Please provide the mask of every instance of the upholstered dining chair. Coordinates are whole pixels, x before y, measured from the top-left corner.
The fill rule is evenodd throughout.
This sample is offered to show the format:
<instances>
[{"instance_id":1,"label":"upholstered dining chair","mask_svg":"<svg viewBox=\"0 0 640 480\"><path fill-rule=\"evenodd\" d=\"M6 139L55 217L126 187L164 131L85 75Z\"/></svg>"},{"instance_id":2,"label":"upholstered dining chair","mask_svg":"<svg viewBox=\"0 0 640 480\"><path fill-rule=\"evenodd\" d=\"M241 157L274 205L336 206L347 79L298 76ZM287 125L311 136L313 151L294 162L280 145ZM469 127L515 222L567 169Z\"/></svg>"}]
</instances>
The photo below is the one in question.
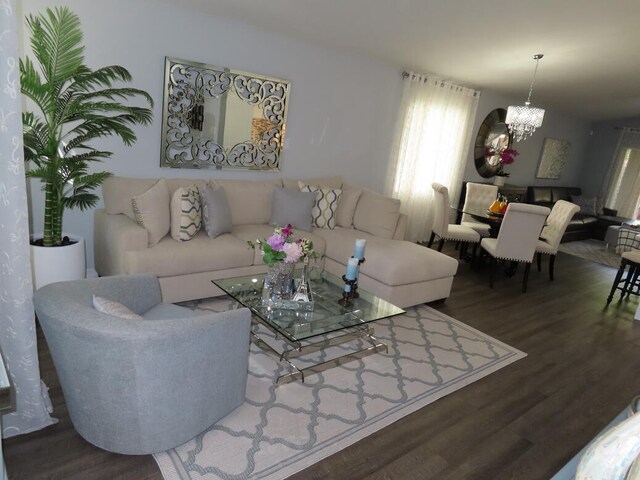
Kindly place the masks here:
<instances>
[{"instance_id":1,"label":"upholstered dining chair","mask_svg":"<svg viewBox=\"0 0 640 480\"><path fill-rule=\"evenodd\" d=\"M624 252L621 256L621 264L615 278L609 295L607 299L607 305L611 302L616 290L621 290L620 302L625 296L629 297L631 294L640 295L640 285L637 283L640 275L640 250L633 249L630 251ZM629 267L628 272L626 267Z\"/></svg>"},{"instance_id":2,"label":"upholstered dining chair","mask_svg":"<svg viewBox=\"0 0 640 480\"><path fill-rule=\"evenodd\" d=\"M549 255L549 276L550 280L554 280L554 264L559 245L567 227L575 214L580 210L580 206L564 200L558 200L554 205L543 229L536 246L537 261L538 271L541 271L541 258L543 254Z\"/></svg>"},{"instance_id":3,"label":"upholstered dining chair","mask_svg":"<svg viewBox=\"0 0 640 480\"><path fill-rule=\"evenodd\" d=\"M443 185L435 182L431 185L434 191L434 219L431 236L428 245L430 248L437 235L439 239L438 251L441 251L445 241L452 241L461 242L460 255L461 259L466 250L467 243L475 244L473 252L474 256L478 244L481 238L480 234L472 228L464 225L452 224L449 223L449 212L450 208L448 189Z\"/></svg>"},{"instance_id":4,"label":"upholstered dining chair","mask_svg":"<svg viewBox=\"0 0 640 480\"><path fill-rule=\"evenodd\" d=\"M490 185L468 182L466 185L466 193L463 211L476 211L481 212L487 209L497 197L499 188L495 185ZM482 223L474 219L468 214L463 212L460 223L461 225L470 227L479 233L483 237L489 237L490 226Z\"/></svg>"},{"instance_id":5,"label":"upholstered dining chair","mask_svg":"<svg viewBox=\"0 0 640 480\"><path fill-rule=\"evenodd\" d=\"M546 219L550 212L549 207L518 203L511 203L508 207L501 225L497 238L483 238L480 244L483 250L491 255L490 286L493 288L494 272L497 259L525 263L525 268L522 286L522 291L526 292L529 273L534 257L538 239Z\"/></svg>"}]
</instances>

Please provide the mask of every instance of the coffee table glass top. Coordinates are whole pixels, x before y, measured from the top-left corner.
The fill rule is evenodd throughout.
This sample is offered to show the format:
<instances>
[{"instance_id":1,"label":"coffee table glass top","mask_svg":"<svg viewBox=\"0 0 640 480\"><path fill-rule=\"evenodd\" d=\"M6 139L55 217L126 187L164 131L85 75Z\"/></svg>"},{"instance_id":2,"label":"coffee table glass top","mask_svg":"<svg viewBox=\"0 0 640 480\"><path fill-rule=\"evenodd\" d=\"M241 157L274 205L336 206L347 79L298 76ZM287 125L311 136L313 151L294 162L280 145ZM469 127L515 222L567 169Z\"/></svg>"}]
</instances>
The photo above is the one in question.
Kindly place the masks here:
<instances>
[{"instance_id":1,"label":"coffee table glass top","mask_svg":"<svg viewBox=\"0 0 640 480\"><path fill-rule=\"evenodd\" d=\"M402 314L404 310L358 287L360 297L352 300L353 304L347 308L337 303L342 297L343 280L325 271L321 280L314 280L310 282L315 304L314 312L279 309L262 306L262 286L264 274L258 274L211 281L245 307L249 308L256 316L290 341L296 342L327 333L361 325L380 319Z\"/></svg>"}]
</instances>

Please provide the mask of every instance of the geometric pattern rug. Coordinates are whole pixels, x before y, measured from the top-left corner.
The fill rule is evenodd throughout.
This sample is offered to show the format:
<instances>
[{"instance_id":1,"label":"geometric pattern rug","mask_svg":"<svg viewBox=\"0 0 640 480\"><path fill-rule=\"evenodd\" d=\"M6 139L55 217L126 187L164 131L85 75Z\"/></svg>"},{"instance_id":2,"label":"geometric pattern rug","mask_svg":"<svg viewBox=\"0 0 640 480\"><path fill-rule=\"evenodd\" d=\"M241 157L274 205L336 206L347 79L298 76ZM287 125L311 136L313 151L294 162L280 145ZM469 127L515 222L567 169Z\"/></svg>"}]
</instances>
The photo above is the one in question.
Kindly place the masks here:
<instances>
[{"instance_id":1,"label":"geometric pattern rug","mask_svg":"<svg viewBox=\"0 0 640 480\"><path fill-rule=\"evenodd\" d=\"M616 253L615 248L611 247L607 248L604 242L596 239L585 239L587 240L573 241L560 244L559 249L561 252L580 257L593 262L605 265L618 269L620 265L621 259L620 253Z\"/></svg>"},{"instance_id":2,"label":"geometric pattern rug","mask_svg":"<svg viewBox=\"0 0 640 480\"><path fill-rule=\"evenodd\" d=\"M427 306L408 308L405 314L374 322L375 336L389 347L388 353L379 353L306 377L305 384L299 381L277 386L274 379L288 370L273 356L251 343L246 398L244 404L192 440L178 447L154 456L166 480L198 480L283 479L358 441L409 414L524 357L524 353ZM188 303L192 309L208 311L221 311L234 308L235 302L227 297ZM321 361L325 355L344 354L351 347L342 345L333 352L319 353ZM262 337L270 333L265 329L259 332Z\"/></svg>"}]
</instances>

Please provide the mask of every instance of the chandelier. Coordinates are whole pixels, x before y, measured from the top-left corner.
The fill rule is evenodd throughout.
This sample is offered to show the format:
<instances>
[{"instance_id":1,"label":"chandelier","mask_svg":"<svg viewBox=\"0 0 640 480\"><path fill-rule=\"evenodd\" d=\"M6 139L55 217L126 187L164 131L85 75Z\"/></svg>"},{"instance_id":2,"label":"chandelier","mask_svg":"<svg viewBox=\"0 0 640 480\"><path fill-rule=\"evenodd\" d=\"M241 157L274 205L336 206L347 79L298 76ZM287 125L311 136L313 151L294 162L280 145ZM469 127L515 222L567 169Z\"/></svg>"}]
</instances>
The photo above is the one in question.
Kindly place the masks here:
<instances>
[{"instance_id":1,"label":"chandelier","mask_svg":"<svg viewBox=\"0 0 640 480\"><path fill-rule=\"evenodd\" d=\"M536 61L536 65L527 100L523 106L509 106L507 111L506 120L509 130L515 137L515 141L520 141L533 134L542 124L545 111L544 109L530 107L530 101L533 88L538 67L538 63L544 54L537 54L532 57Z\"/></svg>"}]
</instances>

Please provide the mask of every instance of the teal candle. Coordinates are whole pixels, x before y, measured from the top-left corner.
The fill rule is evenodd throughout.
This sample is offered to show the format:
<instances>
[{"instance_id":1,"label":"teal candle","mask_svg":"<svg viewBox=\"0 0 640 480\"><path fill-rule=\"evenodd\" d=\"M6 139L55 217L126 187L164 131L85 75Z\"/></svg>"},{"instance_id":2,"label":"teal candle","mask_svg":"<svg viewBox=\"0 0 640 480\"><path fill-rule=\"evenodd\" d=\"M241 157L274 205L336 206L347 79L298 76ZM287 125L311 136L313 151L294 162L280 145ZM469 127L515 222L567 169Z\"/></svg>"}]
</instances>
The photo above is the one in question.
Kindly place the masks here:
<instances>
[{"instance_id":1,"label":"teal candle","mask_svg":"<svg viewBox=\"0 0 640 480\"><path fill-rule=\"evenodd\" d=\"M353 257L354 257L359 260L365 259L364 258L364 254L366 243L366 239L356 239L355 244Z\"/></svg>"},{"instance_id":2,"label":"teal candle","mask_svg":"<svg viewBox=\"0 0 640 480\"><path fill-rule=\"evenodd\" d=\"M351 285L347 283L345 284L343 289L345 293L350 293L351 291Z\"/></svg>"},{"instance_id":3,"label":"teal candle","mask_svg":"<svg viewBox=\"0 0 640 480\"><path fill-rule=\"evenodd\" d=\"M355 281L357 278L358 268L359 262L357 258L352 257L348 259L346 275L345 276L347 280L350 280Z\"/></svg>"}]
</instances>

